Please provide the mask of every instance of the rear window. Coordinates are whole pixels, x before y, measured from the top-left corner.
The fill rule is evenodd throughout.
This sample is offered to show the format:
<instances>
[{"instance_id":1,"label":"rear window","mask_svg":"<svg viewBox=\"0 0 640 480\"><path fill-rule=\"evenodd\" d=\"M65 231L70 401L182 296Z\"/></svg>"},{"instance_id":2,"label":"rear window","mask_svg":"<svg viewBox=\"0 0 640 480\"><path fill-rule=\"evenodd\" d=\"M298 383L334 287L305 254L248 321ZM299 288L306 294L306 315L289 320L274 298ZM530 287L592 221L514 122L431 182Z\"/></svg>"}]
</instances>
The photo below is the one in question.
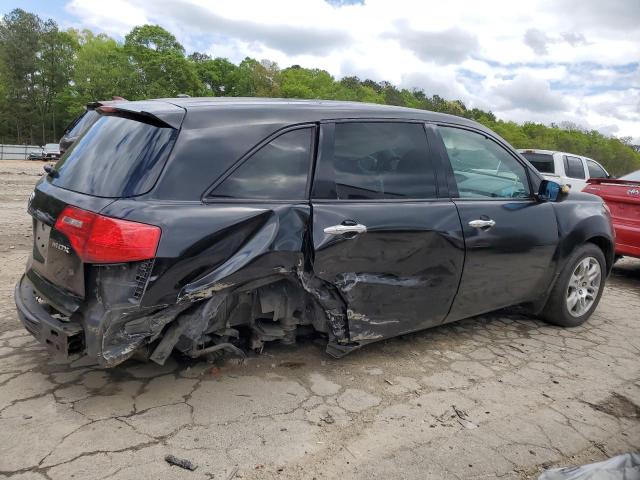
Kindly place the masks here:
<instances>
[{"instance_id":1,"label":"rear window","mask_svg":"<svg viewBox=\"0 0 640 480\"><path fill-rule=\"evenodd\" d=\"M128 197L143 194L150 190L158 178L175 139L177 131L168 127L164 128L128 118L110 115L102 115L100 119L64 154L56 165L58 175L49 181L56 186L81 193L102 197Z\"/></svg>"},{"instance_id":2,"label":"rear window","mask_svg":"<svg viewBox=\"0 0 640 480\"><path fill-rule=\"evenodd\" d=\"M521 153L539 172L544 173L555 173L553 156L551 154L531 153Z\"/></svg>"},{"instance_id":3,"label":"rear window","mask_svg":"<svg viewBox=\"0 0 640 480\"><path fill-rule=\"evenodd\" d=\"M576 157L568 156L564 156L565 173L567 177L579 179L585 179L585 174L583 165L582 160Z\"/></svg>"},{"instance_id":4,"label":"rear window","mask_svg":"<svg viewBox=\"0 0 640 480\"><path fill-rule=\"evenodd\" d=\"M589 173L590 178L607 178L607 174L601 166L599 165L594 161L590 160L586 160L587 165Z\"/></svg>"},{"instance_id":5,"label":"rear window","mask_svg":"<svg viewBox=\"0 0 640 480\"><path fill-rule=\"evenodd\" d=\"M284 133L262 147L236 169L218 186L210 193L209 197L249 199L289 200L303 199L306 197L306 185L311 156L312 136L313 128L301 128Z\"/></svg>"}]
</instances>

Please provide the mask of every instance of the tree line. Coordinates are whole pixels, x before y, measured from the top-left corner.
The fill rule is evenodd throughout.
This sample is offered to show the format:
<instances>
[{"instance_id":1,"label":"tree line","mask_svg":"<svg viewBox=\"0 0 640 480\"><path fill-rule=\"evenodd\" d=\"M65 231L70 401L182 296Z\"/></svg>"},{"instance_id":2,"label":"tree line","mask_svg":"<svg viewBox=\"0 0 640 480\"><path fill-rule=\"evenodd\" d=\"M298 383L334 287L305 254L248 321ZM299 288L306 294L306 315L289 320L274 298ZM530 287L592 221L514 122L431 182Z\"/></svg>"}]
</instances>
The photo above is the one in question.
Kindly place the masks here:
<instances>
[{"instance_id":1,"label":"tree line","mask_svg":"<svg viewBox=\"0 0 640 480\"><path fill-rule=\"evenodd\" d=\"M120 96L130 100L176 96L183 93L192 96L240 96L346 100L403 106L457 115L475 120L494 130L517 148L540 148L566 151L591 157L599 161L611 172L618 175L640 168L640 148L631 144L631 138L615 138L568 123L546 125L530 122L519 124L498 119L492 112L466 106L462 101L445 99L436 94L430 95L420 89L401 89L386 81L378 82L353 76L336 79L325 70L292 66L282 69L274 62L247 57L238 64L200 52L189 54L170 32L157 25L136 26L120 42L104 34L96 34L89 30L61 30L56 22L16 8L0 20L0 143L41 144L57 141L68 123L82 112L88 102Z\"/></svg>"}]
</instances>

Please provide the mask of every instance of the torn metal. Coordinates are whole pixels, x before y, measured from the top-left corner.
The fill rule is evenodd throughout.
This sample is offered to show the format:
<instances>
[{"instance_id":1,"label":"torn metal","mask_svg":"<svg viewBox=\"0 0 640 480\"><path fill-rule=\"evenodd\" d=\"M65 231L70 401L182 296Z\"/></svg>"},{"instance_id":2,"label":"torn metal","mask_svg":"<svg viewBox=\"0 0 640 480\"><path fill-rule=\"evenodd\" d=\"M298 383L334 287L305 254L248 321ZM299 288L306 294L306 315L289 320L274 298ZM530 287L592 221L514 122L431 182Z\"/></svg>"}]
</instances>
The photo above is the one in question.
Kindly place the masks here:
<instances>
[{"instance_id":1,"label":"torn metal","mask_svg":"<svg viewBox=\"0 0 640 480\"><path fill-rule=\"evenodd\" d=\"M195 209L188 218L200 217L199 223L183 230L199 232L192 240L174 227L163 232L163 240L171 245L171 251L181 252L177 258L167 257L160 248L156 260L112 265L88 265L84 286L85 300L67 319L80 325L84 354L98 364L111 367L133 356L163 364L174 350L193 358L225 352L240 355L241 349L260 351L271 341L293 346L300 335L317 332L327 336L327 353L337 358L365 344L427 326L426 322L401 321L402 316L415 316L418 294L425 288L434 287L451 292L448 280L457 264L426 269L404 268L409 274L399 274L394 264L374 263L367 249L357 250L358 239L330 237L314 227L310 204L276 205L270 209L242 208L212 217L209 210ZM337 261L341 258L350 258L354 266L369 265L389 272L349 272ZM440 237L432 235L424 248L431 247L437 252L450 245ZM385 246L387 233L369 232L368 238ZM417 248L408 242L405 257L411 262ZM113 208L125 200L118 200L108 207ZM397 295L404 295L407 301L398 301ZM211 234L200 234L208 228Z\"/></svg>"}]
</instances>

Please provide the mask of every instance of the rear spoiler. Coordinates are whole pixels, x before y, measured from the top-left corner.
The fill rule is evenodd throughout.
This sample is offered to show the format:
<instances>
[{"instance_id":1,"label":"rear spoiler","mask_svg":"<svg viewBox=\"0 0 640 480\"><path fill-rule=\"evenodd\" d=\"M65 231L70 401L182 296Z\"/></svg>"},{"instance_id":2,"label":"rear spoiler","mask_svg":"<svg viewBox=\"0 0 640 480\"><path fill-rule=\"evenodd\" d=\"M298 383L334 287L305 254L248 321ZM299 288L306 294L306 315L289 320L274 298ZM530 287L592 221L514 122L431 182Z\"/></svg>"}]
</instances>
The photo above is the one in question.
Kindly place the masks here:
<instances>
[{"instance_id":1,"label":"rear spoiler","mask_svg":"<svg viewBox=\"0 0 640 480\"><path fill-rule=\"evenodd\" d=\"M113 96L111 100L94 101L86 104L86 108L89 109L96 109L102 106L105 106L110 105L114 103L120 102L124 102L128 101L128 100L122 97L117 96Z\"/></svg>"},{"instance_id":2,"label":"rear spoiler","mask_svg":"<svg viewBox=\"0 0 640 480\"><path fill-rule=\"evenodd\" d=\"M586 180L588 184L596 185L605 184L623 185L636 186L640 186L640 181L627 180L623 179L601 178L590 178Z\"/></svg>"},{"instance_id":3,"label":"rear spoiler","mask_svg":"<svg viewBox=\"0 0 640 480\"><path fill-rule=\"evenodd\" d=\"M130 102L126 101L121 103L98 106L95 110L101 114L114 115L126 117L154 125L163 128L167 128L179 129L185 114L185 109L166 103L149 101L143 102Z\"/></svg>"}]
</instances>

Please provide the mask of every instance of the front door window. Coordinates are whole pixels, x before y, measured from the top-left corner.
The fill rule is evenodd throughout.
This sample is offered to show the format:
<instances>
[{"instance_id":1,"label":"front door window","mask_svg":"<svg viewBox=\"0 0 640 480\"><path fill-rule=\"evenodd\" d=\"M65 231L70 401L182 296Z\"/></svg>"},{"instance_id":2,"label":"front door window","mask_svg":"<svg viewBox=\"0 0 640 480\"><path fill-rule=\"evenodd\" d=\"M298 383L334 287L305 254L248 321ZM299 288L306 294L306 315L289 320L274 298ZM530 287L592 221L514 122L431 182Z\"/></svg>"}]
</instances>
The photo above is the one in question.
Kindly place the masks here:
<instances>
[{"instance_id":1,"label":"front door window","mask_svg":"<svg viewBox=\"0 0 640 480\"><path fill-rule=\"evenodd\" d=\"M439 127L452 167L459 198L530 198L530 192L525 167L520 163L506 150L494 141L484 135L464 129L448 127Z\"/></svg>"}]
</instances>

